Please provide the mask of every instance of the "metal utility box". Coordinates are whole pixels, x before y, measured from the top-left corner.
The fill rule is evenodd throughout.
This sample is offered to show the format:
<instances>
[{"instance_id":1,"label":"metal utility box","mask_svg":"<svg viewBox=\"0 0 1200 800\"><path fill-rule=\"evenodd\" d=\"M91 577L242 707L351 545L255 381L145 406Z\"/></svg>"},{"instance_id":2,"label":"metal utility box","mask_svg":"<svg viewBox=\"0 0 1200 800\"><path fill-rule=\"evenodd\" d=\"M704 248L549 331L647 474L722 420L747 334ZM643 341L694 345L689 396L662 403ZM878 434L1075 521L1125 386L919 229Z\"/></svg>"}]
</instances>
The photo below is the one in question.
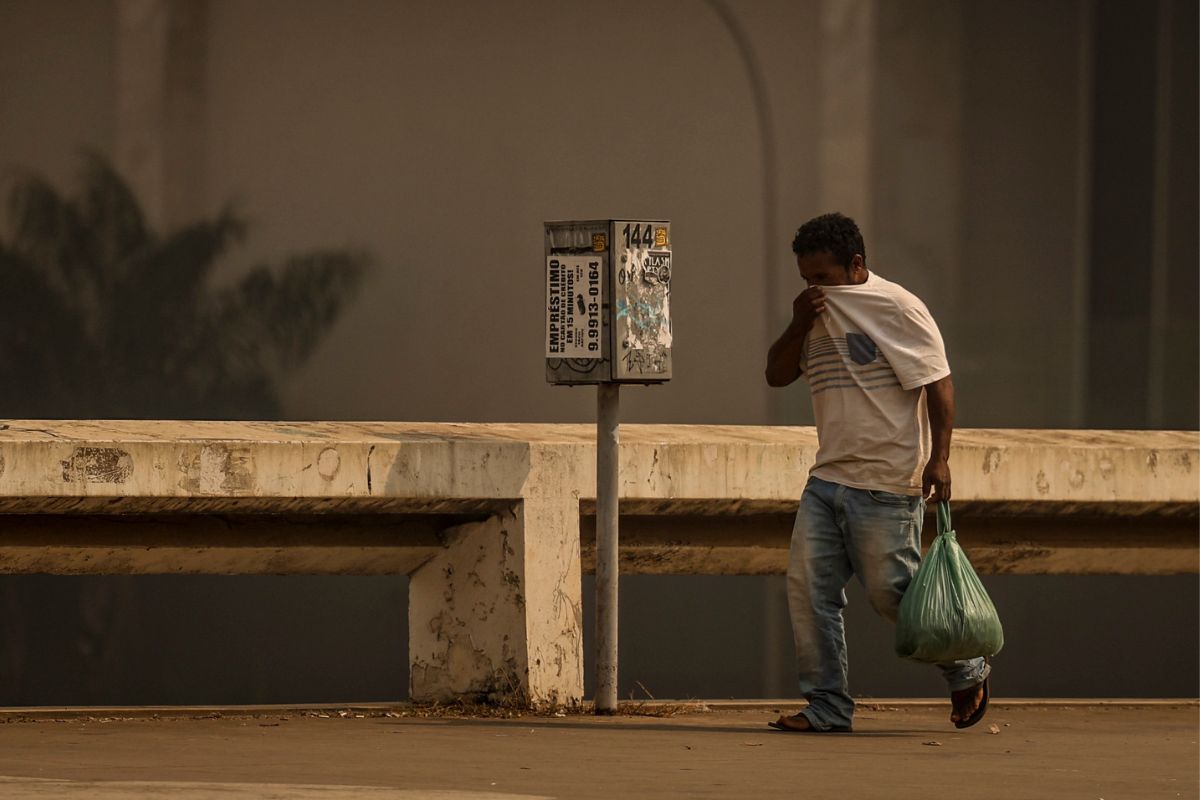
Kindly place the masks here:
<instances>
[{"instance_id":1,"label":"metal utility box","mask_svg":"<svg viewBox=\"0 0 1200 800\"><path fill-rule=\"evenodd\" d=\"M670 222L654 220L599 220L545 222L546 290L546 372L549 383L571 385L578 384L615 383L653 384L670 380L672 368L672 328L670 312L670 293L672 266Z\"/></svg>"}]
</instances>

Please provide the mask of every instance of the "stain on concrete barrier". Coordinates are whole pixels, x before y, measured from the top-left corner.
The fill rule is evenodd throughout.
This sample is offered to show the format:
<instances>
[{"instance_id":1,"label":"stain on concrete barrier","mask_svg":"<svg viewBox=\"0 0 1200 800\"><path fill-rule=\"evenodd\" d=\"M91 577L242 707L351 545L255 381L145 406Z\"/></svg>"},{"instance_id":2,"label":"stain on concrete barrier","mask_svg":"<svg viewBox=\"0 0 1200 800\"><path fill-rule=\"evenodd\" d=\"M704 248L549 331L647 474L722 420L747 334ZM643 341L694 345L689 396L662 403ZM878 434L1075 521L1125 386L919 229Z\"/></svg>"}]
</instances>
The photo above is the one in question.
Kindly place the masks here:
<instances>
[{"instance_id":1,"label":"stain on concrete barrier","mask_svg":"<svg viewBox=\"0 0 1200 800\"><path fill-rule=\"evenodd\" d=\"M317 462L318 472L324 479L331 480L336 476L340 468L340 456L335 448L326 448L319 454Z\"/></svg>"},{"instance_id":2,"label":"stain on concrete barrier","mask_svg":"<svg viewBox=\"0 0 1200 800\"><path fill-rule=\"evenodd\" d=\"M117 448L91 447L80 447L75 449L69 459L61 462L62 470L63 482L103 483L114 483L118 484L126 482L133 472L133 460L128 452Z\"/></svg>"},{"instance_id":3,"label":"stain on concrete barrier","mask_svg":"<svg viewBox=\"0 0 1200 800\"><path fill-rule=\"evenodd\" d=\"M219 444L207 444L202 447L199 452L181 457L179 468L184 476L180 484L181 488L190 493L199 494L244 494L250 492L254 483L252 451L250 447Z\"/></svg>"}]
</instances>

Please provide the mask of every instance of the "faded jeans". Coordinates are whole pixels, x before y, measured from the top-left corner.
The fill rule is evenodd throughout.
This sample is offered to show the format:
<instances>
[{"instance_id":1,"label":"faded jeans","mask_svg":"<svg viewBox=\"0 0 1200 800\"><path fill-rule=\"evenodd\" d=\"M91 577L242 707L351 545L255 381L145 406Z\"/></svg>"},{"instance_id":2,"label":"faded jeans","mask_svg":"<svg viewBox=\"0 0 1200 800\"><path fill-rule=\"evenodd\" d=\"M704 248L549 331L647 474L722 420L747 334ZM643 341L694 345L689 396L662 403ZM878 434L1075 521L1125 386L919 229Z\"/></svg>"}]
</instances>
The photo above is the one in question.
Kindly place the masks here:
<instances>
[{"instance_id":1,"label":"faded jeans","mask_svg":"<svg viewBox=\"0 0 1200 800\"><path fill-rule=\"evenodd\" d=\"M895 623L901 599L920 562L920 537L926 504L922 498L853 488L811 477L802 496L792 536L787 581L789 605L797 656L799 687L809 706L802 712L817 731L850 726L855 705L848 691L848 667L842 611L847 602L844 588L852 574L858 576L876 613ZM972 687L986 678L991 668L983 658L938 664L952 692Z\"/></svg>"}]
</instances>

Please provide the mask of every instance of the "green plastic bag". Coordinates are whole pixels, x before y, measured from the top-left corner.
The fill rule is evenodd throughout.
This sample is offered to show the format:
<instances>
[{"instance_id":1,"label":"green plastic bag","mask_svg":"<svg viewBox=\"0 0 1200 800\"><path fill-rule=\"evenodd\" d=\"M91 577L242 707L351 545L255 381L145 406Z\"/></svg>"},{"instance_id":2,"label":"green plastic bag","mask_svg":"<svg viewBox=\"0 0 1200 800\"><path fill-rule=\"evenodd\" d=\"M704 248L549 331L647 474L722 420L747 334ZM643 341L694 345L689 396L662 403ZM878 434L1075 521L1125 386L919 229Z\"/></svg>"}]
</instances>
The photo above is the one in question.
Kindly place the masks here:
<instances>
[{"instance_id":1,"label":"green plastic bag","mask_svg":"<svg viewBox=\"0 0 1200 800\"><path fill-rule=\"evenodd\" d=\"M895 649L898 656L922 662L941 663L997 654L1003 646L1003 630L994 605L959 545L952 527L948 502L938 504L938 533L901 601L896 628Z\"/></svg>"}]
</instances>

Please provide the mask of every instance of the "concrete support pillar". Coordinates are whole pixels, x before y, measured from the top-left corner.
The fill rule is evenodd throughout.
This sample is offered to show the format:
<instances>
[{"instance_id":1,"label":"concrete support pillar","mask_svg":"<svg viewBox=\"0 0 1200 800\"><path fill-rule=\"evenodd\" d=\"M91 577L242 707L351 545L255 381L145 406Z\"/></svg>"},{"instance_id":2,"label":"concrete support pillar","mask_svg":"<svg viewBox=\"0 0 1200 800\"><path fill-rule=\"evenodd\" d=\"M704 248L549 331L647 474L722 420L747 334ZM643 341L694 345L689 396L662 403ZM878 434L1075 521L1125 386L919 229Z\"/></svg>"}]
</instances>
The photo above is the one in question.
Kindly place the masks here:
<instances>
[{"instance_id":1,"label":"concrete support pillar","mask_svg":"<svg viewBox=\"0 0 1200 800\"><path fill-rule=\"evenodd\" d=\"M854 218L870 239L871 230L873 101L875 78L876 21L879 13L877 0L821 0L821 21L820 97L818 123L820 137L818 155L819 195L823 211L839 211Z\"/></svg>"},{"instance_id":2,"label":"concrete support pillar","mask_svg":"<svg viewBox=\"0 0 1200 800\"><path fill-rule=\"evenodd\" d=\"M116 7L116 131L114 161L119 172L130 182L152 226L160 230L176 227L200 216L203 201L205 94L204 67L206 0L118 0Z\"/></svg>"},{"instance_id":3,"label":"concrete support pillar","mask_svg":"<svg viewBox=\"0 0 1200 800\"><path fill-rule=\"evenodd\" d=\"M902 4L882 3L877 10L876 72L872 140L872 229L866 233L878 257L874 263L889 278L900 280L932 308L946 336L953 340L953 320L962 248L962 163L964 148L963 4L955 0L909 0Z\"/></svg>"},{"instance_id":4,"label":"concrete support pillar","mask_svg":"<svg viewBox=\"0 0 1200 800\"><path fill-rule=\"evenodd\" d=\"M899 5L874 0L823 0L821 7L820 195L823 209L841 211L857 219L868 243L868 266L904 283L937 311L952 308L961 249L961 205L963 120L962 9L954 0L914 0ZM941 313L942 327L951 327L952 320Z\"/></svg>"},{"instance_id":5,"label":"concrete support pillar","mask_svg":"<svg viewBox=\"0 0 1200 800\"><path fill-rule=\"evenodd\" d=\"M448 701L465 698L539 707L578 704L583 696L582 616L578 502L532 498L516 504L510 512L453 529L442 552L410 575L410 697L419 702Z\"/></svg>"}]
</instances>

